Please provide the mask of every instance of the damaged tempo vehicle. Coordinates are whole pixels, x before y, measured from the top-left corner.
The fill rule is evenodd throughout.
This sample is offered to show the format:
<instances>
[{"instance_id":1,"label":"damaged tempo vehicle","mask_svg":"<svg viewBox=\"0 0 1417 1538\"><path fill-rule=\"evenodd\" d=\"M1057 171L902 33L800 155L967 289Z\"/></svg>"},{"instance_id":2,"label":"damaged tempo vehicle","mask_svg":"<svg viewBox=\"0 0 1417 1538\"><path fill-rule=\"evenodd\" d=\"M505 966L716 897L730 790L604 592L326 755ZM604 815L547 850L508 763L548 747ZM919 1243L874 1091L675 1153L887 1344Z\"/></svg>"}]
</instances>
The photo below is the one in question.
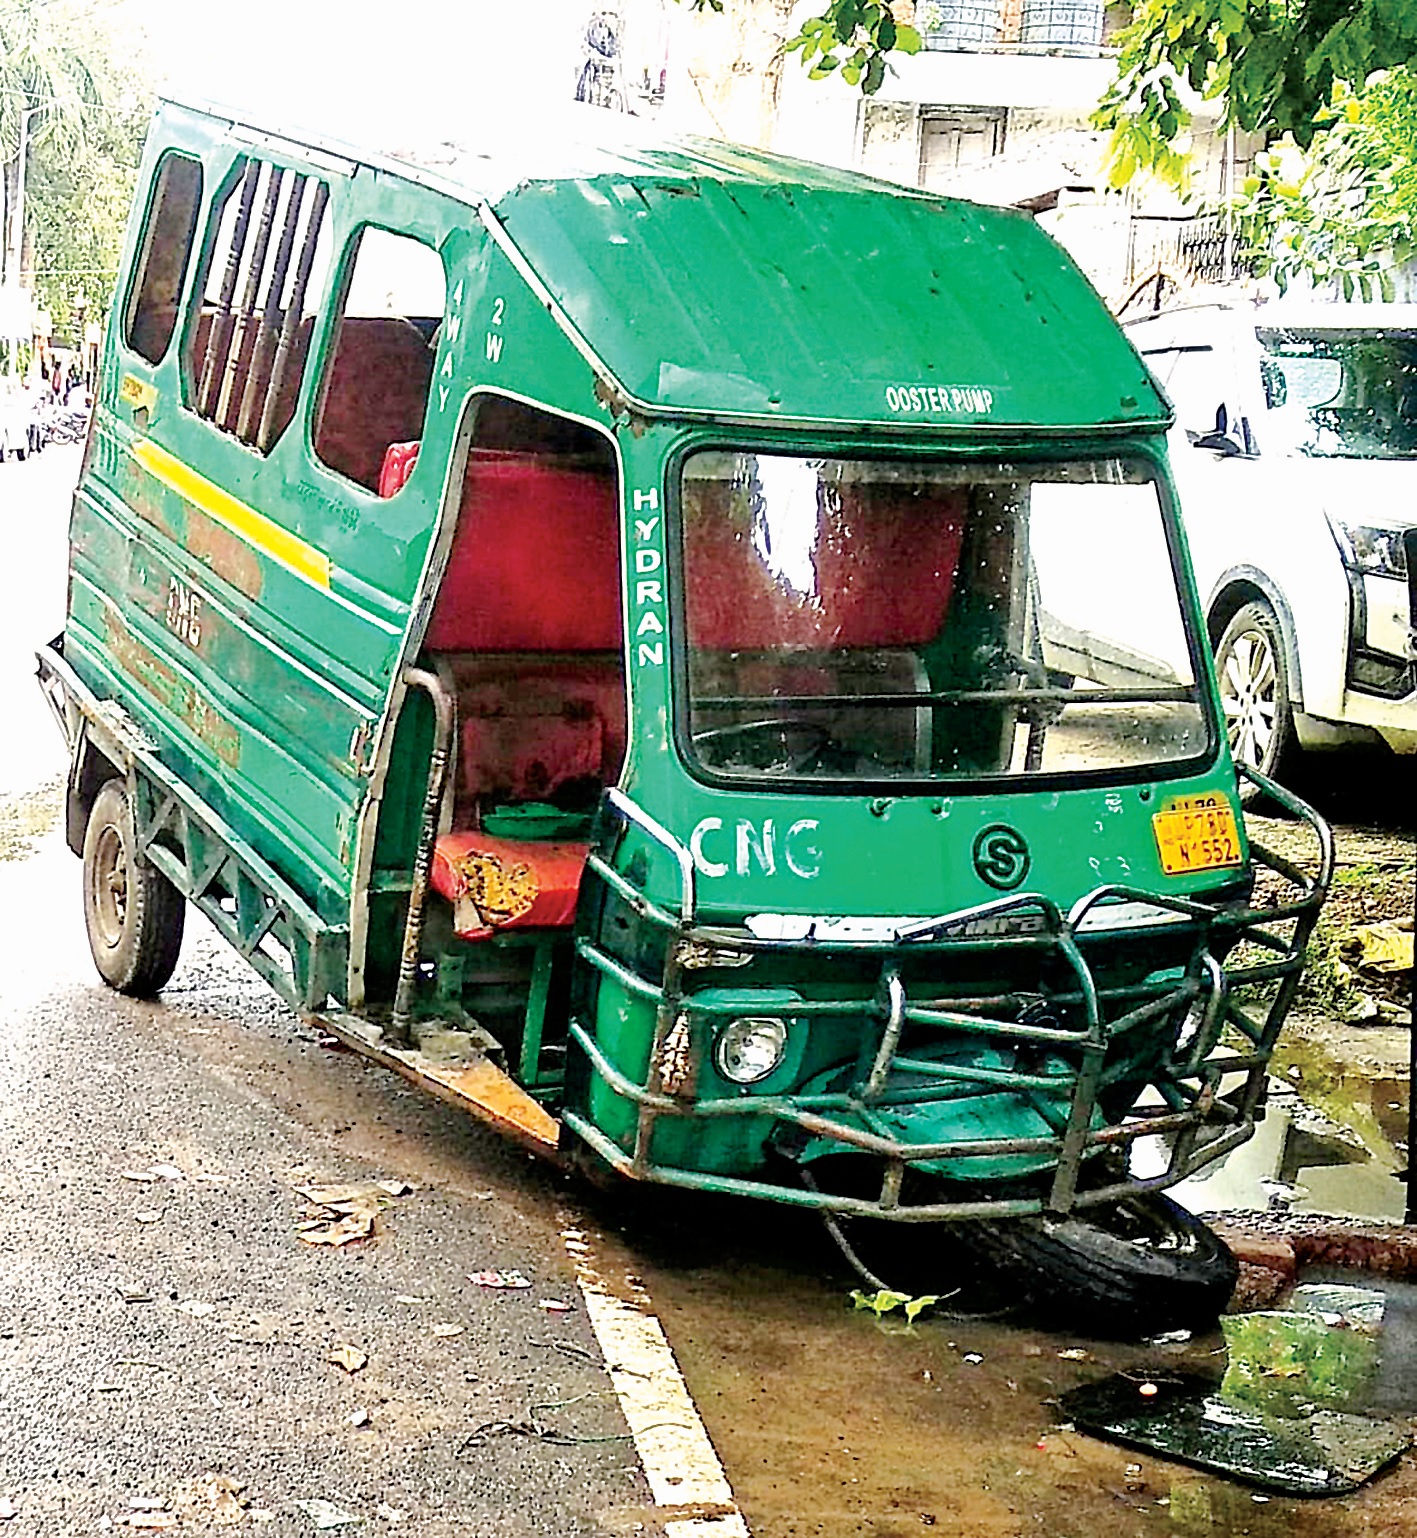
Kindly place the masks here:
<instances>
[{"instance_id":1,"label":"damaged tempo vehicle","mask_svg":"<svg viewBox=\"0 0 1417 1538\"><path fill-rule=\"evenodd\" d=\"M1313 834L1310 874L1249 841L1166 460L1167 405L1092 288L1032 220L706 140L672 141L589 112L578 137L379 154L166 102L151 131L73 517L69 616L39 671L72 750L66 815L95 963L113 988L150 995L172 974L190 901L296 1010L533 1149L646 1181L811 1207L860 1233L967 1223L975 1247L1099 1328L1149 1330L1213 1319L1235 1278L1228 1250L1163 1191L1250 1136L1332 862L1328 828L1286 790L1264 788Z\"/></svg>"}]
</instances>

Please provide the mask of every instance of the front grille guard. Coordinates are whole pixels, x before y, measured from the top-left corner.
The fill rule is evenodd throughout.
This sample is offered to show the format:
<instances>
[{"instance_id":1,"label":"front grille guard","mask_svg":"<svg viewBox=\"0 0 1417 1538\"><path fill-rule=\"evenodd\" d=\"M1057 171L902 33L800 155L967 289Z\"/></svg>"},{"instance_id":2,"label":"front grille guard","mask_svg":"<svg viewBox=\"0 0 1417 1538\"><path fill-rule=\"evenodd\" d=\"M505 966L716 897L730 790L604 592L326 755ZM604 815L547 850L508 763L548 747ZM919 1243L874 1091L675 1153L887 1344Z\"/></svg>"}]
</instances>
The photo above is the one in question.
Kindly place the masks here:
<instances>
[{"instance_id":1,"label":"front grille guard","mask_svg":"<svg viewBox=\"0 0 1417 1538\"><path fill-rule=\"evenodd\" d=\"M642 918L670 932L662 977L651 982L582 936L577 955L627 992L656 1005L656 1024L643 1083L618 1070L580 1019L572 1018L569 1033L597 1076L638 1109L632 1150L624 1149L575 1107L564 1111L564 1122L608 1163L630 1177L676 1186L750 1196L837 1213L916 1222L1061 1213L1176 1184L1251 1136L1264 1097L1266 1067L1299 983L1306 945L1332 876L1332 831L1308 805L1260 774L1238 766L1268 797L1306 825L1317 841L1317 876L1252 841L1252 864L1277 875L1299 894L1269 907L1234 909L1120 885L1097 887L1065 913L1041 894L1020 894L912 925L891 941L763 939L697 922L693 861L682 843L617 789L607 793L608 810L674 855L682 883L678 916L656 903L596 852L587 867ZM858 1080L845 1092L697 1100L677 1081L672 1062L683 1060L684 1036L717 1017L744 1013L741 1002L695 1002L684 992L684 970L706 948L736 952L880 955L876 998L800 1000L789 1007L793 1017L845 1015L879 1021L879 1036L864 1048ZM763 1115L880 1158L884 1165L880 1195L870 1199L668 1165L651 1157L654 1128L661 1118L710 1118ZM899 972L902 959L925 952L957 954L1004 949L1061 955L1077 984L1053 1001L1082 1009L1085 1025L1074 1029L998 1019L983 1012L1003 1001L982 996L913 1003ZM1195 925L1194 945L1182 979L1100 988L1077 940L1089 915L1112 902L1137 902L1172 912ZM927 1144L902 1142L881 1123L884 1109L945 1097L960 1079L1023 1094L1054 1128L1051 1136ZM902 1183L907 1167L936 1159L1043 1155L1056 1162L1049 1189L956 1201L903 1202ZM1185 1014L1195 1029L1149 1075L1159 1103L1136 1107L1114 1125L1093 1126L1109 1040L1160 1016ZM1005 1047L1019 1043L1072 1052L1078 1061L1071 1078L1014 1070L965 1067L902 1055L899 1048L907 1025L967 1033ZM1168 1165L1160 1174L1078 1185L1085 1159L1107 1150L1122 1155L1143 1136L1169 1139ZM1042 916L1042 933L947 936L944 931L1024 913ZM1236 991L1272 987L1262 1013L1246 1011ZM919 1088L892 1087L892 1073L916 1076ZM1254 955L1227 967L1216 958L1237 949ZM1070 1082L1072 1098L1065 1118L1056 1111Z\"/></svg>"}]
</instances>

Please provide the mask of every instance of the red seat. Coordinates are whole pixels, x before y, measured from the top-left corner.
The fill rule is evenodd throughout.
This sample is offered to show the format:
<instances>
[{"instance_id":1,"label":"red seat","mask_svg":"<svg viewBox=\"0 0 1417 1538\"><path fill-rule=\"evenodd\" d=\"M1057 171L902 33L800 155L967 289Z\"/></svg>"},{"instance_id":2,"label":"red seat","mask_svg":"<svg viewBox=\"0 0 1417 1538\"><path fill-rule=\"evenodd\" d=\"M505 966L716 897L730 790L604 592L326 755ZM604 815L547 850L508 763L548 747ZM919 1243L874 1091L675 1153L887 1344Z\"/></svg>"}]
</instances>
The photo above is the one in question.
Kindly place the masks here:
<instances>
[{"instance_id":1,"label":"red seat","mask_svg":"<svg viewBox=\"0 0 1417 1538\"><path fill-rule=\"evenodd\" d=\"M564 927L573 923L582 871L590 848L584 843L511 840L474 832L452 832L437 839L431 874L432 886L454 905L454 931L462 939L483 941L502 929Z\"/></svg>"}]
</instances>

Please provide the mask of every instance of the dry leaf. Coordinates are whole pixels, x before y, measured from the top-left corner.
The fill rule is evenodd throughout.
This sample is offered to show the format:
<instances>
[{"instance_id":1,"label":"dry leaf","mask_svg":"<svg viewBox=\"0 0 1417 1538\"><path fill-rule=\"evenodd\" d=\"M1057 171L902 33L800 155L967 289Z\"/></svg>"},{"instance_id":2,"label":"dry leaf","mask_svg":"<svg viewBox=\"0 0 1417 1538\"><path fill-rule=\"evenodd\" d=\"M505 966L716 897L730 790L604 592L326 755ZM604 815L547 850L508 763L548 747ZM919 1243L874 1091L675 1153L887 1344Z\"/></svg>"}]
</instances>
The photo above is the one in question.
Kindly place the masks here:
<instances>
[{"instance_id":1,"label":"dry leaf","mask_svg":"<svg viewBox=\"0 0 1417 1538\"><path fill-rule=\"evenodd\" d=\"M367 1353L355 1346L345 1343L339 1343L333 1347L327 1357L327 1361L342 1368L351 1375L363 1368L369 1360Z\"/></svg>"},{"instance_id":2,"label":"dry leaf","mask_svg":"<svg viewBox=\"0 0 1417 1538\"><path fill-rule=\"evenodd\" d=\"M324 1224L300 1231L298 1235L301 1241L309 1244L339 1247L356 1240L372 1237L373 1217L369 1215L359 1217L347 1216L334 1223Z\"/></svg>"}]
</instances>

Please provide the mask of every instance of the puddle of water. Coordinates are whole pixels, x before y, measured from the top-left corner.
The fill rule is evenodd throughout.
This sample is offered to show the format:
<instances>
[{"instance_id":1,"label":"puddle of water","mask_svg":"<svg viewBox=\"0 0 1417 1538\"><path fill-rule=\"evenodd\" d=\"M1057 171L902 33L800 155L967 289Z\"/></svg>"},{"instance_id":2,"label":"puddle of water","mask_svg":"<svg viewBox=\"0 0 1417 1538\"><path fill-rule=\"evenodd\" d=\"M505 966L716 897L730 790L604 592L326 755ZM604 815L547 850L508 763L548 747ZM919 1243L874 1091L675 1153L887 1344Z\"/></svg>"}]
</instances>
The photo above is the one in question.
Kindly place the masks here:
<instances>
[{"instance_id":1,"label":"puddle of water","mask_svg":"<svg viewBox=\"0 0 1417 1538\"><path fill-rule=\"evenodd\" d=\"M1378 1415L1403 1416L1417 1412L1417 1286L1383 1277L1326 1267L1305 1269L1300 1279L1304 1283L1322 1282L1355 1285L1384 1295L1383 1321L1378 1335L1378 1365L1369 1391L1355 1408Z\"/></svg>"},{"instance_id":2,"label":"puddle of water","mask_svg":"<svg viewBox=\"0 0 1417 1538\"><path fill-rule=\"evenodd\" d=\"M1408 1084L1392 1077L1335 1067L1324 1060L1320 1066L1305 1064L1297 1081L1272 1079L1268 1110L1252 1139L1171 1192L1178 1201L1199 1215L1252 1210L1324 1215L1373 1222L1403 1222L1406 1207L1405 1154ZM1139 1173L1151 1173L1164 1167L1164 1151L1139 1143L1134 1164Z\"/></svg>"}]
</instances>

